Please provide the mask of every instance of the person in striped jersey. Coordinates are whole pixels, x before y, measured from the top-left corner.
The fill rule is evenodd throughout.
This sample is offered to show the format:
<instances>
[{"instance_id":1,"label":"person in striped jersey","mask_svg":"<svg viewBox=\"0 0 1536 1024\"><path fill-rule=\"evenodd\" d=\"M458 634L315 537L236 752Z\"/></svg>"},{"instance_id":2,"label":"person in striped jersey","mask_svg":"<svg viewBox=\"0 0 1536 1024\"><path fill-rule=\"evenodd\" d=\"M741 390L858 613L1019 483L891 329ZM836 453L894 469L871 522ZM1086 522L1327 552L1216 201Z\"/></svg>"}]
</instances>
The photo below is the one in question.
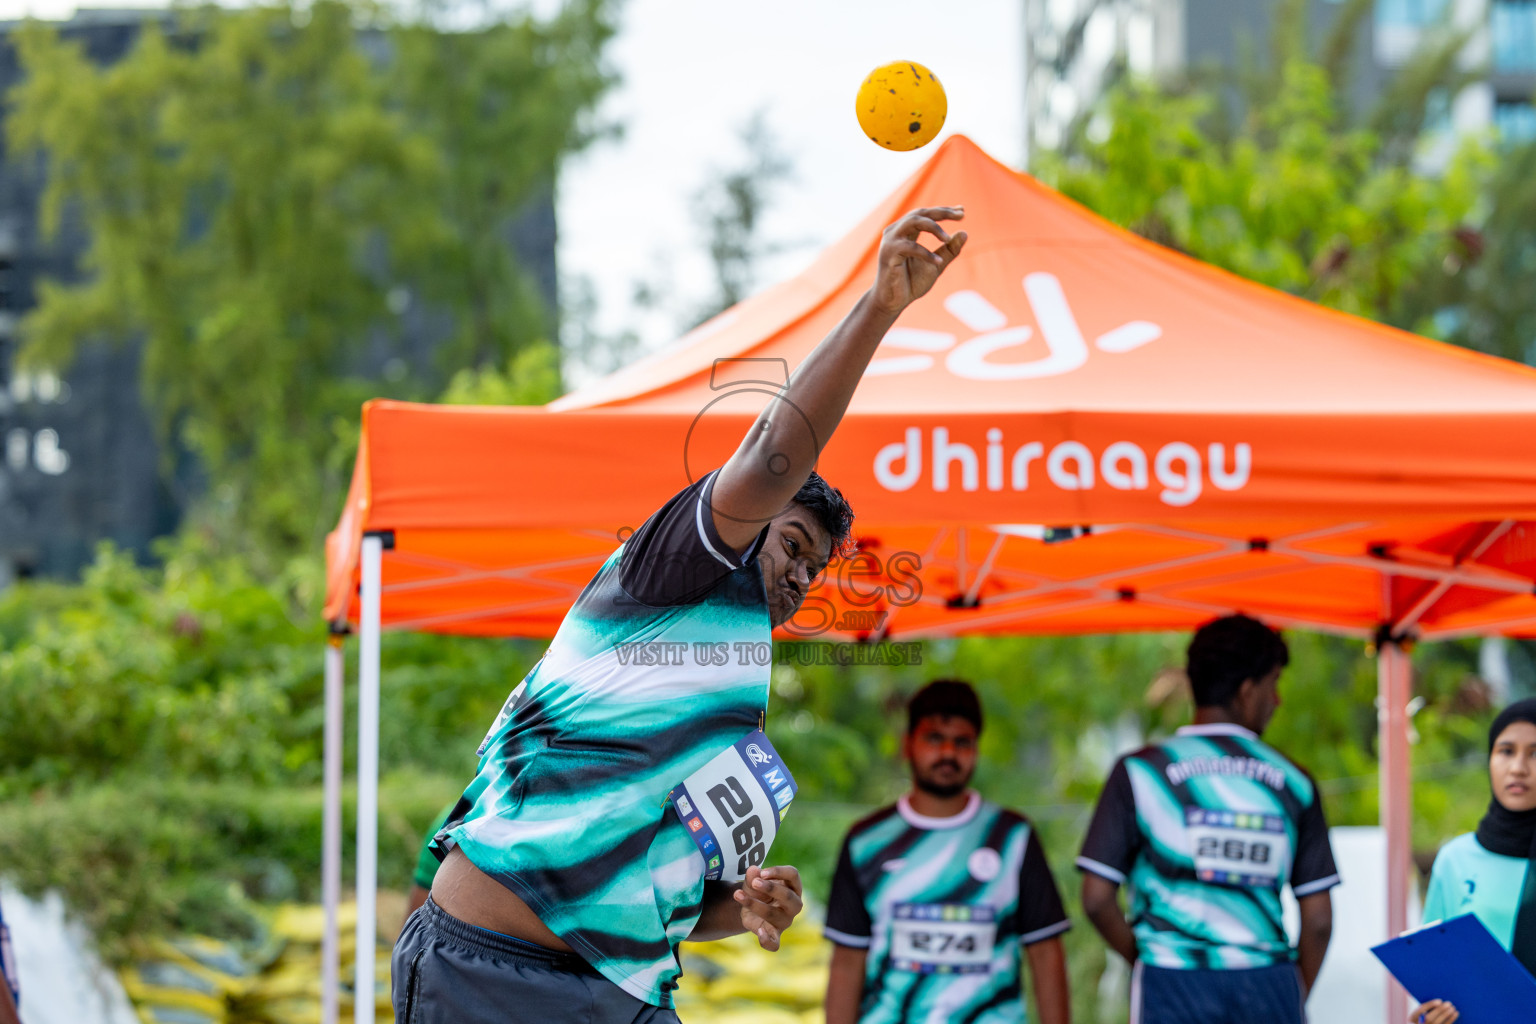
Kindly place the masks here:
<instances>
[{"instance_id":1,"label":"person in striped jersey","mask_svg":"<svg viewBox=\"0 0 1536 1024\"><path fill-rule=\"evenodd\" d=\"M964 231L950 235L939 222L963 217L958 207L917 209L886 229L875 250L874 284L773 397L724 466L681 490L610 555L569 610L541 661L511 695L480 747L478 771L435 840L442 861L426 901L408 920L392 955L392 996L397 1020L423 1024L505 1021L672 1024L680 943L751 932L770 951L802 908L800 878L792 866L765 866L764 813L783 811L793 787L775 788L759 806L734 776L706 775L735 749L761 765L774 755L762 728L772 665L740 654L765 648L848 537L853 513L840 494L812 472L878 345L904 308L927 292L966 244ZM713 797L717 789L742 818L719 841L737 844L727 882L716 837L669 799L676 790ZM658 466L675 464L668 453L657 452Z\"/></svg>"},{"instance_id":2,"label":"person in striped jersey","mask_svg":"<svg viewBox=\"0 0 1536 1024\"><path fill-rule=\"evenodd\" d=\"M1196 706L1194 722L1169 739L1125 756L1114 766L1094 813L1077 865L1083 872L1082 899L1085 912L1108 944L1132 965L1132 1024L1302 1024L1306 996L1321 966L1331 933L1331 890L1339 881L1318 789L1308 774L1259 738L1281 703L1277 684L1290 656L1281 635L1253 618L1234 614L1202 625L1187 649L1187 673ZM1301 907L1300 947L1292 949L1282 922L1281 888L1289 883ZM1133 892L1131 918L1121 912L1116 891L1128 881Z\"/></svg>"},{"instance_id":3,"label":"person in striped jersey","mask_svg":"<svg viewBox=\"0 0 1536 1024\"><path fill-rule=\"evenodd\" d=\"M1068 985L1060 937L1070 926L1039 838L1028 819L985 800L968 786L975 768L982 713L974 689L958 680L937 680L919 691L910 701L904 753L911 766L912 789L895 803L854 824L843 845L828 902L825 934L834 944L825 1009L827 1024L1022 1024L1026 1019L1020 952L1028 957L1040 1024L1069 1024Z\"/></svg>"}]
</instances>

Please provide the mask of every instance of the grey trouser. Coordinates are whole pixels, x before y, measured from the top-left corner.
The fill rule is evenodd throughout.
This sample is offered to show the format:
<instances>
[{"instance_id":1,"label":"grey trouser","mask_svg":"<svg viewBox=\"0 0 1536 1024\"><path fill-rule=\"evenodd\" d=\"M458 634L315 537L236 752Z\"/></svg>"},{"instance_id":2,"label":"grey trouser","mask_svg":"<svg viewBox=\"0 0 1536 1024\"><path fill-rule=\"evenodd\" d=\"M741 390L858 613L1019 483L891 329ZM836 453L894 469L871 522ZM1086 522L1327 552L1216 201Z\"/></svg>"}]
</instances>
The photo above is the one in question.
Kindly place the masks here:
<instances>
[{"instance_id":1,"label":"grey trouser","mask_svg":"<svg viewBox=\"0 0 1536 1024\"><path fill-rule=\"evenodd\" d=\"M409 918L394 948L392 959L392 998L397 1024L559 1024L679 1024L676 1013L641 1002L602 976L581 958L467 924L446 913L431 898Z\"/></svg>"}]
</instances>

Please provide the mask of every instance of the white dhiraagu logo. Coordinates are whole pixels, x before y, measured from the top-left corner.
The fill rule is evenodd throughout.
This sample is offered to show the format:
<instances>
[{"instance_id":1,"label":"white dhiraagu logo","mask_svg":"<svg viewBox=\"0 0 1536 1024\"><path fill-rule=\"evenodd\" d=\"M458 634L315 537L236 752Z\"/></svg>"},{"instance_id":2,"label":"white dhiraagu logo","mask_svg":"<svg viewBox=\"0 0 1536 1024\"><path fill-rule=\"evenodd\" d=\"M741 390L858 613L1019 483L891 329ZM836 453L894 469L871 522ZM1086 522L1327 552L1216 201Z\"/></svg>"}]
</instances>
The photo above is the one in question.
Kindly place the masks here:
<instances>
[{"instance_id":1,"label":"white dhiraagu logo","mask_svg":"<svg viewBox=\"0 0 1536 1024\"><path fill-rule=\"evenodd\" d=\"M1185 441L1171 441L1152 451L1128 440L1114 442L1096 453L1077 440L1062 441L1048 451L1040 441L1006 444L1002 429L987 428L982 456L974 445L952 440L948 427L933 427L927 447L919 427L907 427L902 439L878 449L873 466L877 482L890 492L908 491L924 477L925 461L933 491L948 492L957 473L961 491L979 491L984 481L987 491L1024 491L1041 482L1038 463L1043 463L1045 482L1064 491L1086 491L1102 483L1116 490L1149 490L1155 478L1162 503L1179 508L1196 502L1208 484L1220 491L1238 491L1250 481L1253 455L1249 443L1238 442L1229 447L1220 441L1201 448ZM915 354L877 358L868 366L867 377L915 373L934 368L941 353L946 371L957 377L974 380L1008 381L1057 376L1076 370L1087 363L1090 350L1055 275L1038 271L1023 278L1023 287L1049 353L1027 362L992 362L992 354L1028 344L1035 334L1030 326L1009 326L1005 315L976 291L962 290L944 299L945 309L976 335L962 342L952 333L904 328L891 329L880 348L905 349ZM1163 328L1148 321L1132 320L1097 336L1092 345L1103 353L1126 353L1161 338Z\"/></svg>"},{"instance_id":2,"label":"white dhiraagu logo","mask_svg":"<svg viewBox=\"0 0 1536 1024\"><path fill-rule=\"evenodd\" d=\"M1181 508L1197 501L1207 483L1222 491L1238 491L1247 485L1251 476L1253 456L1250 444L1240 442L1232 445L1229 465L1227 444L1211 442L1203 452L1190 442L1172 441L1153 451L1127 440L1112 442L1098 454L1076 439L1059 442L1048 451L1039 440L1005 446L1004 431L995 427L985 430L985 483L987 491L1025 491L1041 482L1037 464L1043 461L1045 482L1064 491L1092 491L1101 481L1111 488L1124 491L1149 490L1155 477L1162 503ZM927 463L931 466L930 485L935 492L949 492L957 474L961 491L977 491L982 483L982 460L973 444L952 440L948 427L932 427ZM903 440L882 446L875 455L873 469L877 482L888 491L901 492L911 489L924 477L925 449L922 429L907 426Z\"/></svg>"},{"instance_id":3,"label":"white dhiraagu logo","mask_svg":"<svg viewBox=\"0 0 1536 1024\"><path fill-rule=\"evenodd\" d=\"M771 755L767 754L757 743L750 743L746 748L746 753L752 764L757 765L761 765L769 763L772 759Z\"/></svg>"},{"instance_id":4,"label":"white dhiraagu logo","mask_svg":"<svg viewBox=\"0 0 1536 1024\"><path fill-rule=\"evenodd\" d=\"M993 362L989 357L1002 351L1028 345L1035 335L1031 326L1010 326L1005 315L977 291L963 290L951 294L942 302L946 310L976 335L962 342L954 333L908 328L892 328L882 343L881 349L904 349L917 354L877 358L869 364L866 377L922 372L935 366L939 354L944 354L944 367L956 377L973 380L1009 381L1056 376L1076 370L1089 360L1089 348L1055 274L1036 272L1025 276L1022 284L1048 352L1044 357L1022 362ZM1094 341L1094 348L1107 353L1126 353L1162 337L1162 327L1145 320L1132 320L1100 335Z\"/></svg>"}]
</instances>

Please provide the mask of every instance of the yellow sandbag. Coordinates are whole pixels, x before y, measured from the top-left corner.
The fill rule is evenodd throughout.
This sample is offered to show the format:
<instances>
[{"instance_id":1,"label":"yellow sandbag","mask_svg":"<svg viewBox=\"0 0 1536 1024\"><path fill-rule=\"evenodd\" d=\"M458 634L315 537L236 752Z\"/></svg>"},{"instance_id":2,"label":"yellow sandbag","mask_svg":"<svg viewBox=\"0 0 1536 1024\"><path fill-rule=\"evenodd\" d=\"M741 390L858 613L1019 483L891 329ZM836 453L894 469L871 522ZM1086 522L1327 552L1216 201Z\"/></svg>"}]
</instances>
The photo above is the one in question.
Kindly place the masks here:
<instances>
[{"instance_id":1,"label":"yellow sandbag","mask_svg":"<svg viewBox=\"0 0 1536 1024\"><path fill-rule=\"evenodd\" d=\"M728 1000L745 1000L766 1002L791 1006L801 1009L821 1001L825 993L826 975L814 969L781 970L764 971L751 975L730 975L713 982L707 990L708 997L713 1003Z\"/></svg>"},{"instance_id":2,"label":"yellow sandbag","mask_svg":"<svg viewBox=\"0 0 1536 1024\"><path fill-rule=\"evenodd\" d=\"M801 1024L800 1014L779 1008L742 1005L726 1007L715 1011L708 1017L684 1022L684 1024Z\"/></svg>"}]
</instances>

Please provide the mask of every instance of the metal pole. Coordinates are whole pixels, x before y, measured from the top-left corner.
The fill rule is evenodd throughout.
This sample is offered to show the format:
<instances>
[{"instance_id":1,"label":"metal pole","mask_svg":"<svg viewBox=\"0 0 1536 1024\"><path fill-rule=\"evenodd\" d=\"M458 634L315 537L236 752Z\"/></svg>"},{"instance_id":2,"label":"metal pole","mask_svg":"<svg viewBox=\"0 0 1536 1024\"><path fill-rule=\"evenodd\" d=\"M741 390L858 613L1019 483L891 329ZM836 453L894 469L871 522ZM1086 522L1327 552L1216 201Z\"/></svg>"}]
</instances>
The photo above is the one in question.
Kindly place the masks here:
<instances>
[{"instance_id":1,"label":"metal pole","mask_svg":"<svg viewBox=\"0 0 1536 1024\"><path fill-rule=\"evenodd\" d=\"M328 639L324 662L324 777L322 860L322 900L324 908L324 927L322 941L322 1024L337 1024L339 1012L339 924L338 915L341 885L342 818L341 795L343 763L344 676L344 637L334 632Z\"/></svg>"},{"instance_id":2,"label":"metal pole","mask_svg":"<svg viewBox=\"0 0 1536 1024\"><path fill-rule=\"evenodd\" d=\"M373 1024L375 1017L374 994L374 963L376 947L378 741L379 737L381 584L383 539L375 534L363 538L361 556L359 710L358 741L356 894L357 909L354 1000L354 1024Z\"/></svg>"},{"instance_id":3,"label":"metal pole","mask_svg":"<svg viewBox=\"0 0 1536 1024\"><path fill-rule=\"evenodd\" d=\"M1387 853L1386 878L1387 938L1396 937L1406 930L1409 889L1411 882L1411 790L1408 707L1411 695L1411 666L1409 655L1398 641L1384 640L1378 648L1380 780L1380 818L1386 837ZM1387 1024L1400 1024L1407 1016L1407 994L1389 975L1385 1010Z\"/></svg>"}]
</instances>

